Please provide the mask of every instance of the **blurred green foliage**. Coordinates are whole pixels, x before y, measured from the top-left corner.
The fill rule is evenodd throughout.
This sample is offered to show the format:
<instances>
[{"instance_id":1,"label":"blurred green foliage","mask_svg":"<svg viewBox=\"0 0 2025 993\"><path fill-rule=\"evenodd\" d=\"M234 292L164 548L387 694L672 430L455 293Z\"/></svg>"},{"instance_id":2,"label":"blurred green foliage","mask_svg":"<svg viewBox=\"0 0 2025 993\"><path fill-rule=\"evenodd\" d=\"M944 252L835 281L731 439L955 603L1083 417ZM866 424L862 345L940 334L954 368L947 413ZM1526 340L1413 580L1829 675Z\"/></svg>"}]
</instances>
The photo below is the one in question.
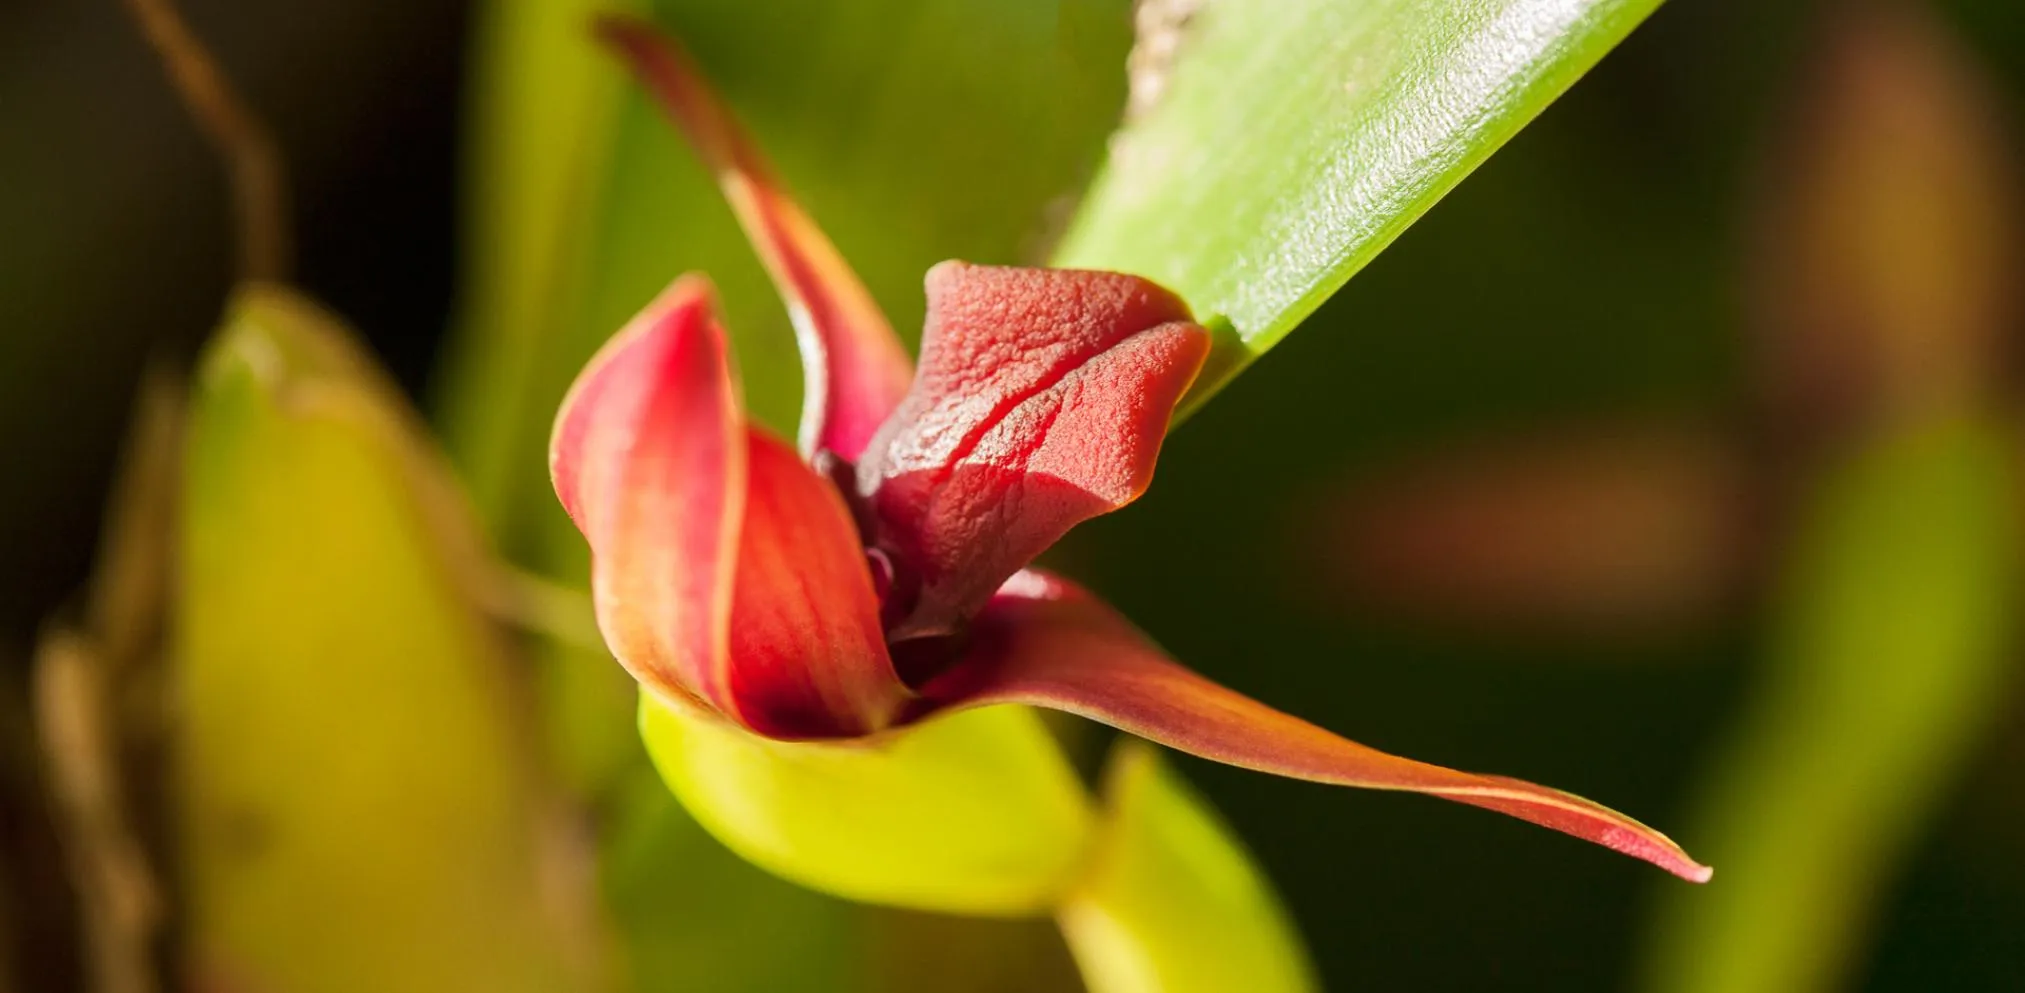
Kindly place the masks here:
<instances>
[{"instance_id":1,"label":"blurred green foliage","mask_svg":"<svg viewBox=\"0 0 2025 993\"><path fill-rule=\"evenodd\" d=\"M1241 989L1269 993L1301 993L1319 988L1294 925L1274 894L1272 885L1228 839L1230 830L1204 801L1162 761L1155 747L1129 738L1115 746L1105 774L1105 823L1088 874L1059 913L1065 934L1079 958L1090 993L1213 993Z\"/></svg>"},{"instance_id":2,"label":"blurred green foliage","mask_svg":"<svg viewBox=\"0 0 2025 993\"><path fill-rule=\"evenodd\" d=\"M173 870L185 887L191 978L209 988L292 991L427 991L469 987L529 993L567 988L563 944L572 929L541 881L540 795L525 729L526 704L499 633L480 606L489 568L474 524L410 412L334 319L284 288L253 285L239 292L203 368L192 404L183 490L172 677L178 855Z\"/></svg>"},{"instance_id":3,"label":"blurred green foliage","mask_svg":"<svg viewBox=\"0 0 2025 993\"><path fill-rule=\"evenodd\" d=\"M1965 753L1983 740L2006 701L2019 583L2019 478L2010 434L1988 420L1947 418L1902 427L1829 471L1808 503L1773 628L1767 677L1719 769L1695 832L1725 875L1725 885L1693 900L1668 894L1653 925L1644 988L1667 993L1790 993L1841 988L1878 892L1902 862L1906 845L1959 774Z\"/></svg>"}]
</instances>

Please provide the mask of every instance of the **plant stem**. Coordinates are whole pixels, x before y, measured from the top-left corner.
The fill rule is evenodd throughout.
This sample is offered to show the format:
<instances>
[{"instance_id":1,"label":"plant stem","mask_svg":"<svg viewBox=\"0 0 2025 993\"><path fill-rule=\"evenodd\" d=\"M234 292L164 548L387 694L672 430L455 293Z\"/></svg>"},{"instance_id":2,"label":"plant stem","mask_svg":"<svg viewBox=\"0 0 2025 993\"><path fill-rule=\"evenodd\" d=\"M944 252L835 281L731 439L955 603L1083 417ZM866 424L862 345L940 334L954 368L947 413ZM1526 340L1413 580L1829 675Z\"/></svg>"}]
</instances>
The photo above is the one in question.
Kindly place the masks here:
<instances>
[{"instance_id":1,"label":"plant stem","mask_svg":"<svg viewBox=\"0 0 2025 993\"><path fill-rule=\"evenodd\" d=\"M238 227L239 274L242 279L282 281L290 274L292 250L287 207L287 182L281 157L269 131L239 96L202 42L193 34L170 0L126 0L127 6L160 59L187 109L213 144L228 173Z\"/></svg>"}]
</instances>

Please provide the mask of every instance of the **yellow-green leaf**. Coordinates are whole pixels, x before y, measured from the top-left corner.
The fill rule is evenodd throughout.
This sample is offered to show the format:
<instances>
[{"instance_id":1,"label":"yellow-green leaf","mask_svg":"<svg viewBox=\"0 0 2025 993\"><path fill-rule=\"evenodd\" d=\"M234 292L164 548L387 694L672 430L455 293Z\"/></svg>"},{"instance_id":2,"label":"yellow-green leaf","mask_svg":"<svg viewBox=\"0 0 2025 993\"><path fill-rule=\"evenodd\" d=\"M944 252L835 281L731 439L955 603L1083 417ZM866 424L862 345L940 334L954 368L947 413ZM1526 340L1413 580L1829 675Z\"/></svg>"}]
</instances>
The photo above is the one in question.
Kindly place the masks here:
<instances>
[{"instance_id":1,"label":"yellow-green leaf","mask_svg":"<svg viewBox=\"0 0 2025 993\"><path fill-rule=\"evenodd\" d=\"M1890 882L1892 870L2001 704L2018 593L2017 475L2007 434L1986 422L1956 418L1905 427L1856 456L1823 483L1799 543L1768 679L1707 793L1699 825L1687 835L1724 873L1704 892L1668 892L1655 921L1643 988L1658 993L1801 993L1842 988L1875 892Z\"/></svg>"},{"instance_id":2,"label":"yellow-green leaf","mask_svg":"<svg viewBox=\"0 0 2025 993\"><path fill-rule=\"evenodd\" d=\"M496 425L540 421L548 412L531 410L554 374L536 363L568 299L589 234L597 165L608 141L623 80L617 68L591 40L588 23L595 14L629 9L626 0L498 0L480 5L474 47L473 123L465 144L471 165L464 213L465 299L453 362L446 363L445 428L480 507L494 508L506 500L502 489L522 482L511 470L524 454L513 449L514 436Z\"/></svg>"},{"instance_id":3,"label":"yellow-green leaf","mask_svg":"<svg viewBox=\"0 0 2025 993\"><path fill-rule=\"evenodd\" d=\"M665 781L702 824L732 850L776 874L836 896L901 907L989 915L1043 914L1064 891L1083 859L1091 822L1084 789L1038 717L1024 708L994 707L945 716L863 743L795 743L766 740L699 711L642 695L641 732Z\"/></svg>"},{"instance_id":4,"label":"yellow-green leaf","mask_svg":"<svg viewBox=\"0 0 2025 993\"><path fill-rule=\"evenodd\" d=\"M537 879L539 802L513 677L499 641L472 597L481 547L404 409L333 319L284 289L251 286L239 294L205 364L193 402L180 524L182 563L174 649L175 761L180 872L187 888L188 961L201 986L259 993L500 991L529 993L560 988L563 955Z\"/></svg>"},{"instance_id":5,"label":"yellow-green leaf","mask_svg":"<svg viewBox=\"0 0 2025 993\"><path fill-rule=\"evenodd\" d=\"M1106 813L1087 875L1057 914L1091 993L1297 993L1319 989L1298 936L1270 885L1221 819L1162 761L1154 747L1128 739L1115 749L1106 778Z\"/></svg>"}]
</instances>

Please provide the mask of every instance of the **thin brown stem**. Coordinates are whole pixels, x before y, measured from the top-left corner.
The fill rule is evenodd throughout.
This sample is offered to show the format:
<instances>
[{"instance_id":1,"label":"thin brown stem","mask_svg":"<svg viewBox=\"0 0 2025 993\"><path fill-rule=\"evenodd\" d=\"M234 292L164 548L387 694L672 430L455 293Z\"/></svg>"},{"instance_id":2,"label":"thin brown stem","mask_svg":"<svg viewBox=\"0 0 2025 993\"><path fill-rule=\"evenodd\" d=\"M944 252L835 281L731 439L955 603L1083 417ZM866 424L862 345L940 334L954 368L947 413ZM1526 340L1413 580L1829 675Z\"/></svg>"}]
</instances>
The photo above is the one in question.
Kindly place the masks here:
<instances>
[{"instance_id":1,"label":"thin brown stem","mask_svg":"<svg viewBox=\"0 0 2025 993\"><path fill-rule=\"evenodd\" d=\"M186 107L209 138L227 169L238 227L239 272L243 279L284 280L289 275L292 248L288 220L287 185L283 163L271 134L239 96L201 41L192 33L171 0L126 0L127 6L158 55Z\"/></svg>"}]
</instances>

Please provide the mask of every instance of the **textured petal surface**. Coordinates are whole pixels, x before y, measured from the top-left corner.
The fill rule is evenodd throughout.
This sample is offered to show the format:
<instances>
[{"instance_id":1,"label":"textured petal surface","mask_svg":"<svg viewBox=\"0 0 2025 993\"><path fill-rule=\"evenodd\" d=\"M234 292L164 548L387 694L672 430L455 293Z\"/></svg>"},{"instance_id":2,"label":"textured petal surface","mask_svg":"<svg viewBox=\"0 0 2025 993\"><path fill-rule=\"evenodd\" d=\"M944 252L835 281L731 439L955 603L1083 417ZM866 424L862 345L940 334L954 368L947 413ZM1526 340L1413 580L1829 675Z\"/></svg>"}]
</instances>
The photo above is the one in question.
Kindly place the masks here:
<instances>
[{"instance_id":1,"label":"textured petal surface","mask_svg":"<svg viewBox=\"0 0 2025 993\"><path fill-rule=\"evenodd\" d=\"M978 619L969 655L923 691L935 706L967 706L1012 702L1052 708L1086 717L1197 756L1254 770L1330 784L1426 793L1506 813L1642 859L1692 881L1705 881L1711 874L1665 836L1625 816L1578 797L1514 779L1465 773L1391 755L1356 743L1228 690L1176 664L1108 606L1073 585L1036 571L1025 571L1011 580Z\"/></svg>"},{"instance_id":2,"label":"textured petal surface","mask_svg":"<svg viewBox=\"0 0 2025 993\"><path fill-rule=\"evenodd\" d=\"M903 404L872 443L858 469L858 486L871 502L879 542L912 572L899 594L914 598L892 629L895 638L942 634L983 605L1002 582L1079 522L1131 502L1147 487L1175 404L1199 370L1210 343L1178 298L1146 280L1118 273L977 266L945 261L927 275L928 312L920 374Z\"/></svg>"},{"instance_id":3,"label":"textured petal surface","mask_svg":"<svg viewBox=\"0 0 2025 993\"><path fill-rule=\"evenodd\" d=\"M648 688L666 695L700 697L722 712L733 713L724 662L734 567L747 486L746 433L707 282L684 276L602 349L580 376L562 405L550 446L551 473L558 496L592 548L592 589L599 625L617 659Z\"/></svg>"},{"instance_id":4,"label":"textured petal surface","mask_svg":"<svg viewBox=\"0 0 2025 993\"><path fill-rule=\"evenodd\" d=\"M728 678L740 721L758 733L777 738L856 737L886 727L912 694L895 674L886 650L871 576L848 511L834 486L802 463L786 445L756 430L749 430L747 466L750 474L736 570L729 636Z\"/></svg>"},{"instance_id":5,"label":"textured petal surface","mask_svg":"<svg viewBox=\"0 0 2025 993\"><path fill-rule=\"evenodd\" d=\"M854 460L906 391L912 371L904 349L866 288L815 223L782 189L765 160L679 47L644 20L611 15L598 21L599 36L625 59L637 77L689 139L719 184L785 301L799 337L806 375L800 445L808 455L825 449Z\"/></svg>"}]
</instances>

